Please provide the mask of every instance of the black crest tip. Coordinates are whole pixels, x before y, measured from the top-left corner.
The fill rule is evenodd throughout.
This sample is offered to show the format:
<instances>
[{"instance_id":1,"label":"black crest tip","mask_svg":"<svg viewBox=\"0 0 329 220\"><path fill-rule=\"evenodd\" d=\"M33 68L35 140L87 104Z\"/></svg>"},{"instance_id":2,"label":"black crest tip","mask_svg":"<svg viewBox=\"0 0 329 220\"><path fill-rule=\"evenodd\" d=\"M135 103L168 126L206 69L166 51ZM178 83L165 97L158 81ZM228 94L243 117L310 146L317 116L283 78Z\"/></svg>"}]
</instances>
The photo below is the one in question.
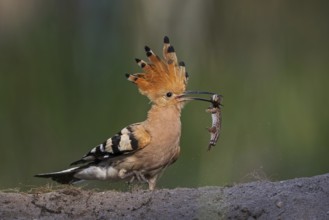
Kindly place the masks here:
<instances>
[{"instance_id":1,"label":"black crest tip","mask_svg":"<svg viewBox=\"0 0 329 220\"><path fill-rule=\"evenodd\" d=\"M175 50L173 46L169 46L167 51L168 53L172 53L176 51Z\"/></svg>"},{"instance_id":2,"label":"black crest tip","mask_svg":"<svg viewBox=\"0 0 329 220\"><path fill-rule=\"evenodd\" d=\"M170 44L169 37L165 36L164 38L164 42L165 44L169 44L169 42Z\"/></svg>"},{"instance_id":3,"label":"black crest tip","mask_svg":"<svg viewBox=\"0 0 329 220\"><path fill-rule=\"evenodd\" d=\"M135 58L136 63L139 63L141 60L137 58Z\"/></svg>"},{"instance_id":4,"label":"black crest tip","mask_svg":"<svg viewBox=\"0 0 329 220\"><path fill-rule=\"evenodd\" d=\"M146 52L147 57L149 57L153 54L149 51Z\"/></svg>"},{"instance_id":5,"label":"black crest tip","mask_svg":"<svg viewBox=\"0 0 329 220\"><path fill-rule=\"evenodd\" d=\"M146 46L144 48L146 52L147 52L151 51L150 47Z\"/></svg>"},{"instance_id":6,"label":"black crest tip","mask_svg":"<svg viewBox=\"0 0 329 220\"><path fill-rule=\"evenodd\" d=\"M185 64L182 60L180 63L179 61L179 66L181 66L185 67Z\"/></svg>"},{"instance_id":7,"label":"black crest tip","mask_svg":"<svg viewBox=\"0 0 329 220\"><path fill-rule=\"evenodd\" d=\"M129 78L130 76L131 75L127 73L125 74L126 78Z\"/></svg>"}]
</instances>

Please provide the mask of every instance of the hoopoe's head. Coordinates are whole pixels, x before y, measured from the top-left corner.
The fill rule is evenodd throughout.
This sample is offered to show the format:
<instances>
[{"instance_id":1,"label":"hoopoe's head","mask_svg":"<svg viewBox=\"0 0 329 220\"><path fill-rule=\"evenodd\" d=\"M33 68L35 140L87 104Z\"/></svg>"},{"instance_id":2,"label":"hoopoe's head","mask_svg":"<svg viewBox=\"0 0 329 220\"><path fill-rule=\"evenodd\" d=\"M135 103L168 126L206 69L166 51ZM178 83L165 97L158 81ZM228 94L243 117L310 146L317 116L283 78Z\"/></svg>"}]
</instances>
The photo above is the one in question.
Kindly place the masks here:
<instances>
[{"instance_id":1,"label":"hoopoe's head","mask_svg":"<svg viewBox=\"0 0 329 220\"><path fill-rule=\"evenodd\" d=\"M185 93L188 79L188 75L186 71L184 62L178 62L176 54L173 46L171 45L168 37L164 37L163 56L163 60L158 56L147 46L145 46L146 54L150 62L148 63L140 59L136 59L137 64L143 69L143 73L126 74L128 80L136 84L141 94L146 95L150 99L152 103L162 106L173 105L183 103L181 99Z\"/></svg>"}]
</instances>

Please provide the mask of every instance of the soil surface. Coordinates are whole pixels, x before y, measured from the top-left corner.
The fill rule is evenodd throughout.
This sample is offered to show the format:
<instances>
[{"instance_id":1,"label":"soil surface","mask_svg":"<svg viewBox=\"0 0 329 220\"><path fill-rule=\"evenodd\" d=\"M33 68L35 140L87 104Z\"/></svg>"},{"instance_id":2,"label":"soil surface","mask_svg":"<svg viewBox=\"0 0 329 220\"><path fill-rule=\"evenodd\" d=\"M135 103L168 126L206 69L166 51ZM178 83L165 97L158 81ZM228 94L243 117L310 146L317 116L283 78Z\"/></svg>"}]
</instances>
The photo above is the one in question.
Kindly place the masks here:
<instances>
[{"instance_id":1,"label":"soil surface","mask_svg":"<svg viewBox=\"0 0 329 220\"><path fill-rule=\"evenodd\" d=\"M114 191L94 192L71 187L44 193L18 193L0 192L0 219L168 219L172 220L177 219L249 219L329 219L329 174L307 178L300 178L276 182L260 181L241 184L230 187L211 187L193 188L159 189L152 192L142 190L134 192L118 192Z\"/></svg>"}]
</instances>

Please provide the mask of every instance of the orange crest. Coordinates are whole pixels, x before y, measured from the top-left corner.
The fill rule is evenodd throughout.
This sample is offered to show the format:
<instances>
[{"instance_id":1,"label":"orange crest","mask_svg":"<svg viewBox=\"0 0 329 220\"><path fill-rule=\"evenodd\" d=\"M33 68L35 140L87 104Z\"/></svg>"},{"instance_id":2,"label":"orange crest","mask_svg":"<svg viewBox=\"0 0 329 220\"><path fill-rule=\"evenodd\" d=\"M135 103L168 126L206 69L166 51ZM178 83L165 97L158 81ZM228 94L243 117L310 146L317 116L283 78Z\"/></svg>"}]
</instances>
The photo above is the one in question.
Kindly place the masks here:
<instances>
[{"instance_id":1,"label":"orange crest","mask_svg":"<svg viewBox=\"0 0 329 220\"><path fill-rule=\"evenodd\" d=\"M178 63L176 54L173 46L171 46L168 37L164 37L163 55L164 59L162 59L154 53L149 47L145 46L145 51L150 63L144 61L136 58L136 61L141 68L143 69L144 73L126 74L128 80L136 84L142 94L145 95L152 101L158 97L163 95L163 93L170 91L179 94L183 93L186 89L187 82L188 78L188 74L185 70L185 65L183 61Z\"/></svg>"}]
</instances>

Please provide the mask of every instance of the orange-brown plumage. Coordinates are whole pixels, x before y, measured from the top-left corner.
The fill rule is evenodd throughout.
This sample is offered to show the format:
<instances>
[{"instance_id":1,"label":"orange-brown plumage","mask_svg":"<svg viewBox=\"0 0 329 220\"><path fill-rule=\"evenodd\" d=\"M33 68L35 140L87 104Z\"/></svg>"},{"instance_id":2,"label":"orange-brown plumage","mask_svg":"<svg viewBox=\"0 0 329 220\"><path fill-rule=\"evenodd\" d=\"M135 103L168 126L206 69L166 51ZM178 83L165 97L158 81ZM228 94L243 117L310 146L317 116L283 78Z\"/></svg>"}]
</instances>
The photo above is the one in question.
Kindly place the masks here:
<instances>
[{"instance_id":1,"label":"orange-brown plumage","mask_svg":"<svg viewBox=\"0 0 329 220\"><path fill-rule=\"evenodd\" d=\"M144 61L136 58L136 61L141 68L143 69L144 73L128 74L128 79L137 85L141 94L146 95L151 101L155 101L159 96L162 96L165 91L171 91L176 94L182 94L186 89L187 80L186 75L184 62L178 63L176 54L174 48L170 45L168 37L165 37L163 49L163 59L159 58L150 48L146 46L145 48L150 64Z\"/></svg>"}]
</instances>

